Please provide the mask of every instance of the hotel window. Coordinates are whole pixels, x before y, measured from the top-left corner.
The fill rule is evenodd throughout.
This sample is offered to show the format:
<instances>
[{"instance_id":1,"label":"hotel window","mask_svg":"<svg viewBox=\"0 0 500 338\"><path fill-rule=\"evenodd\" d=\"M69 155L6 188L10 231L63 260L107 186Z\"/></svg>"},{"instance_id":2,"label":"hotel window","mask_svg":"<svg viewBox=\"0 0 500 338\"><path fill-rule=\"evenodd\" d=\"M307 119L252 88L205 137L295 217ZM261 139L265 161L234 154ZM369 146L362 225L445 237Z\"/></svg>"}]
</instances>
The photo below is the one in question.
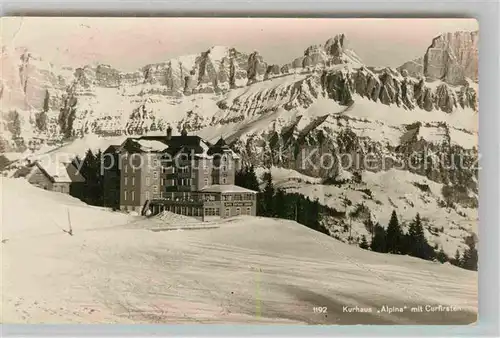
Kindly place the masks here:
<instances>
[{"instance_id":1,"label":"hotel window","mask_svg":"<svg viewBox=\"0 0 500 338\"><path fill-rule=\"evenodd\" d=\"M153 187L153 192L156 193L158 192L158 186L156 185L154 186Z\"/></svg>"},{"instance_id":2,"label":"hotel window","mask_svg":"<svg viewBox=\"0 0 500 338\"><path fill-rule=\"evenodd\" d=\"M124 173L127 173L128 169L127 163L125 163L124 166Z\"/></svg>"},{"instance_id":3,"label":"hotel window","mask_svg":"<svg viewBox=\"0 0 500 338\"><path fill-rule=\"evenodd\" d=\"M229 217L230 215L230 210L231 209L227 208L225 210L225 217Z\"/></svg>"},{"instance_id":4,"label":"hotel window","mask_svg":"<svg viewBox=\"0 0 500 338\"><path fill-rule=\"evenodd\" d=\"M132 177L132 185L135 185L135 177Z\"/></svg>"},{"instance_id":5,"label":"hotel window","mask_svg":"<svg viewBox=\"0 0 500 338\"><path fill-rule=\"evenodd\" d=\"M242 196L239 194L235 194L234 196L234 200L236 201L240 201L242 200Z\"/></svg>"},{"instance_id":6,"label":"hotel window","mask_svg":"<svg viewBox=\"0 0 500 338\"><path fill-rule=\"evenodd\" d=\"M226 166L222 166L222 171L226 171L227 169L227 167Z\"/></svg>"},{"instance_id":7,"label":"hotel window","mask_svg":"<svg viewBox=\"0 0 500 338\"><path fill-rule=\"evenodd\" d=\"M158 178L158 173L159 172L155 171L153 173L153 178L156 179Z\"/></svg>"},{"instance_id":8,"label":"hotel window","mask_svg":"<svg viewBox=\"0 0 500 338\"><path fill-rule=\"evenodd\" d=\"M220 212L219 208L206 208L205 211L205 215L208 216L220 216Z\"/></svg>"},{"instance_id":9,"label":"hotel window","mask_svg":"<svg viewBox=\"0 0 500 338\"><path fill-rule=\"evenodd\" d=\"M131 200L134 201L135 199L135 191L132 191L131 194Z\"/></svg>"},{"instance_id":10,"label":"hotel window","mask_svg":"<svg viewBox=\"0 0 500 338\"><path fill-rule=\"evenodd\" d=\"M222 184L226 184L226 178L223 178L222 180Z\"/></svg>"},{"instance_id":11,"label":"hotel window","mask_svg":"<svg viewBox=\"0 0 500 338\"><path fill-rule=\"evenodd\" d=\"M241 214L241 210L240 207L237 207L236 210L236 215L240 215Z\"/></svg>"},{"instance_id":12,"label":"hotel window","mask_svg":"<svg viewBox=\"0 0 500 338\"><path fill-rule=\"evenodd\" d=\"M208 178L205 178L204 181L204 186L207 186L208 184Z\"/></svg>"},{"instance_id":13,"label":"hotel window","mask_svg":"<svg viewBox=\"0 0 500 338\"><path fill-rule=\"evenodd\" d=\"M153 160L153 164L155 168L156 167L158 166L158 160L154 159L156 160Z\"/></svg>"},{"instance_id":14,"label":"hotel window","mask_svg":"<svg viewBox=\"0 0 500 338\"><path fill-rule=\"evenodd\" d=\"M150 184L150 177L146 177L146 185L149 186Z\"/></svg>"},{"instance_id":15,"label":"hotel window","mask_svg":"<svg viewBox=\"0 0 500 338\"><path fill-rule=\"evenodd\" d=\"M128 183L128 177L124 177L124 184L127 185Z\"/></svg>"},{"instance_id":16,"label":"hotel window","mask_svg":"<svg viewBox=\"0 0 500 338\"><path fill-rule=\"evenodd\" d=\"M127 201L127 190L124 190L124 200Z\"/></svg>"},{"instance_id":17,"label":"hotel window","mask_svg":"<svg viewBox=\"0 0 500 338\"><path fill-rule=\"evenodd\" d=\"M246 214L249 215L251 214L251 209L252 208L248 207L246 209Z\"/></svg>"},{"instance_id":18,"label":"hotel window","mask_svg":"<svg viewBox=\"0 0 500 338\"><path fill-rule=\"evenodd\" d=\"M145 194L146 200L149 200L150 198L150 192L148 191L147 190Z\"/></svg>"}]
</instances>

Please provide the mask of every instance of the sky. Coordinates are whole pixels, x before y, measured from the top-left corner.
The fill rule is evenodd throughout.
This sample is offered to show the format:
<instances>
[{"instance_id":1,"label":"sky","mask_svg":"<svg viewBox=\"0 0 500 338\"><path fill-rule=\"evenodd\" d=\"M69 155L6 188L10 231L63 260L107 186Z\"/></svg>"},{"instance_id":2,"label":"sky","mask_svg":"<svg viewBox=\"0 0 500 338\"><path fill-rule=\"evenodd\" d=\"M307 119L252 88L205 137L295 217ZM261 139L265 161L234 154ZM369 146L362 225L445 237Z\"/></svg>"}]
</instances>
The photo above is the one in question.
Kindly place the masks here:
<instances>
[{"instance_id":1,"label":"sky","mask_svg":"<svg viewBox=\"0 0 500 338\"><path fill-rule=\"evenodd\" d=\"M41 17L3 17L1 23L1 44L13 47L26 47L46 60L55 64L76 67L98 62L108 64L122 70L135 70L147 64L161 62L182 55L197 54L215 45L233 47L242 52L258 51L267 63L285 64L302 55L307 46L322 44L329 38L341 33L345 33L350 46L367 65L396 67L407 61L422 56L434 37L442 33L461 30L470 31L479 29L477 21L473 19L375 19L238 18L90 18L69 17L65 18Z\"/></svg>"}]
</instances>

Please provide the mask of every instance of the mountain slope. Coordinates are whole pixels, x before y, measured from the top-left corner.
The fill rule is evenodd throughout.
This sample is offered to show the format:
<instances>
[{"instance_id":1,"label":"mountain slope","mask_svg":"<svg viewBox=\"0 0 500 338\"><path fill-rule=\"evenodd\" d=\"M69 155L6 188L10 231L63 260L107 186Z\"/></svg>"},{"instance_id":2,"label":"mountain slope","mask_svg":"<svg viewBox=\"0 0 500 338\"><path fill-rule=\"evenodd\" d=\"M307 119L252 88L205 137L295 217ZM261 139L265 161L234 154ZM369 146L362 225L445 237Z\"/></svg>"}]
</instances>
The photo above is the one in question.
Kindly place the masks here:
<instances>
[{"instance_id":1,"label":"mountain slope","mask_svg":"<svg viewBox=\"0 0 500 338\"><path fill-rule=\"evenodd\" d=\"M2 243L2 279L0 315L3 323L171 323L261 323L302 324L467 324L477 321L477 273L410 257L379 254L350 246L291 221L252 217L243 217L220 225L219 229L159 232L145 230L150 220L135 222L133 218L119 213L101 210L99 218L87 218L85 213L94 214L96 209L74 201L62 194L40 190L20 180L2 179L2 234L11 240ZM75 229L73 237L56 229L45 214L66 216L60 209L69 209ZM435 306L435 312L410 313L409 307L417 305ZM350 313L342 310L344 306L372 308L372 313ZM376 312L383 307L408 307L404 312ZM438 311L437 305L453 306L461 310L449 312ZM314 313L314 306L327 306L327 315ZM35 205L36 208L23 208L22 219L14 206ZM39 214L37 207L44 205L44 214Z\"/></svg>"},{"instance_id":2,"label":"mountain slope","mask_svg":"<svg viewBox=\"0 0 500 338\"><path fill-rule=\"evenodd\" d=\"M284 65L269 65L257 51L245 53L230 47L216 46L202 53L175 58L162 63L146 65L134 72L122 72L107 65L91 65L73 70L46 64L25 50L4 50L2 54L2 88L0 100L2 104L2 150L35 151L39 154L67 143L55 152L81 152L86 139L104 147L129 135L164 134L169 123L177 133L184 128L211 141L223 136L241 153L244 162L267 168L277 166L319 179L321 183L344 182L341 190L350 191L354 174L363 179L404 170L403 185L412 185L414 175L419 175L440 187L434 196L443 212L463 213L462 208L477 210L478 198L477 168L478 140L477 32L456 32L442 35L433 39L422 57L397 69L366 66L349 46L346 36L340 33L322 44L306 47L303 55ZM413 217L419 210L418 205L394 203L396 209L405 208L405 217ZM466 216L466 232L460 231L460 237L472 232L476 217ZM433 219L435 228L447 228L448 218L440 216ZM446 251L461 247L464 242L455 241ZM389 217L376 212L377 205L371 205L378 219ZM39 128L40 116L46 116L46 126ZM389 211L390 202L386 200L383 210ZM385 180L383 186L399 183ZM398 192L398 198L405 198L405 192ZM96 136L104 137L96 142Z\"/></svg>"}]
</instances>

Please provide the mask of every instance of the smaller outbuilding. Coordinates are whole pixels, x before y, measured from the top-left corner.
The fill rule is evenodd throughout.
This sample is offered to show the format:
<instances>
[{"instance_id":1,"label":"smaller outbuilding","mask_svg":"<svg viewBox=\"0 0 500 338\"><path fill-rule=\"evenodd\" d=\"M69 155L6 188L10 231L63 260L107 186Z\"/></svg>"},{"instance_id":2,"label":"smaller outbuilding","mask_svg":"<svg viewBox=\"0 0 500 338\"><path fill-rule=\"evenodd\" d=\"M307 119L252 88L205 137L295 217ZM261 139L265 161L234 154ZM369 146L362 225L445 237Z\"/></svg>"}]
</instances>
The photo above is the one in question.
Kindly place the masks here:
<instances>
[{"instance_id":1,"label":"smaller outbuilding","mask_svg":"<svg viewBox=\"0 0 500 338\"><path fill-rule=\"evenodd\" d=\"M78 170L72 163L64 163L60 162L56 163L46 163L39 161L35 161L18 169L13 176L15 178L23 177L27 179L27 181L33 185L41 188L47 190L69 194L85 182L85 179Z\"/></svg>"}]
</instances>

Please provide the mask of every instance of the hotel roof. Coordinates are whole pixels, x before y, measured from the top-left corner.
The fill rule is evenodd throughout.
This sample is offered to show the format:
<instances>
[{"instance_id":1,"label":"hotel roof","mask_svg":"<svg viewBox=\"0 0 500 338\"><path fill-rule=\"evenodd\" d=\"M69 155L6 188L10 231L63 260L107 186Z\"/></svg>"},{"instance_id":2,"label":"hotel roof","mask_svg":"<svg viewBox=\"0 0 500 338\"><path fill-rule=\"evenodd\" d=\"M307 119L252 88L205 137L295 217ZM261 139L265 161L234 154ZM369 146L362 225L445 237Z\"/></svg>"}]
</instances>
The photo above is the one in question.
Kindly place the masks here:
<instances>
[{"instance_id":1,"label":"hotel roof","mask_svg":"<svg viewBox=\"0 0 500 338\"><path fill-rule=\"evenodd\" d=\"M252 190L244 188L239 186L233 185L211 185L203 188L199 191L206 192L227 193L257 193L257 191Z\"/></svg>"}]
</instances>

